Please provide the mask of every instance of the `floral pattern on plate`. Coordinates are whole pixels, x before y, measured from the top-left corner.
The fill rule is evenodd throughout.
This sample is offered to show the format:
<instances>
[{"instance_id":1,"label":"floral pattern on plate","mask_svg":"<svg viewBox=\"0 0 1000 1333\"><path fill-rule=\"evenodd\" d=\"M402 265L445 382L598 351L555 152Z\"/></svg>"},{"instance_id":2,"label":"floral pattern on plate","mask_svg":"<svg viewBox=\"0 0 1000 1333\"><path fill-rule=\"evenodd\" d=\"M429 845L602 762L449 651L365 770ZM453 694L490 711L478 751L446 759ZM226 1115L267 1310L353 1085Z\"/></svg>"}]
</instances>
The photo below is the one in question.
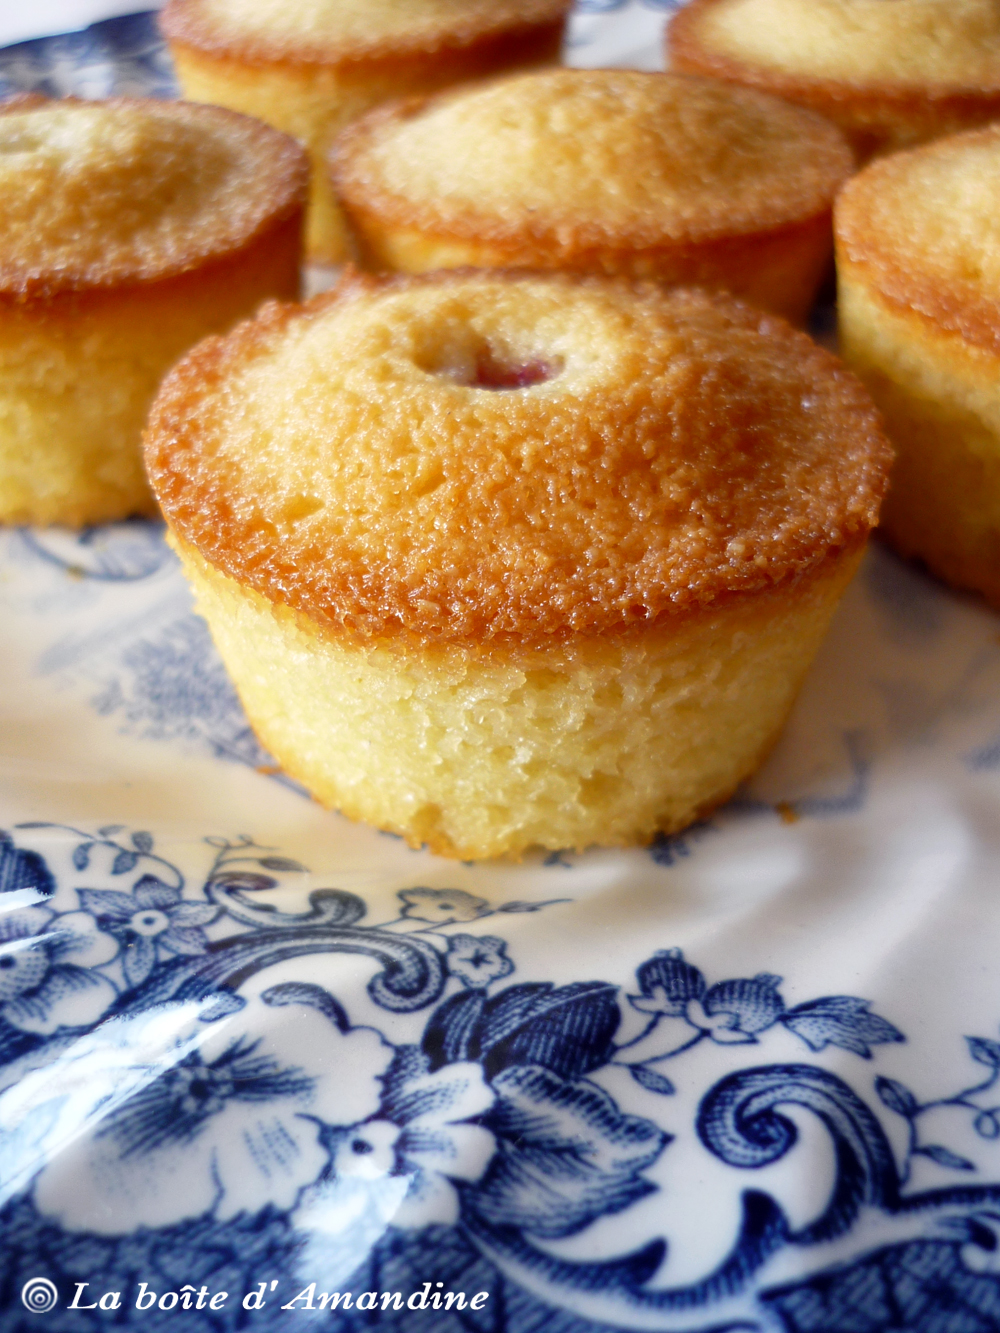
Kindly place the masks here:
<instances>
[{"instance_id":1,"label":"floral pattern on plate","mask_svg":"<svg viewBox=\"0 0 1000 1333\"><path fill-rule=\"evenodd\" d=\"M205 1328L276 1327L310 1310L320 1282L345 1294L375 1290L377 1272L392 1268L392 1286L419 1292L428 1272L447 1272L451 1285L502 1293L508 1333L535 1329L548 1306L566 1328L988 1329L1000 1310L1000 1185L980 1181L977 1162L921 1136L920 1121L936 1108L968 1115L984 1143L997 1138L1000 1041L968 1037L968 1053L984 1074L958 1093L924 1101L899 1079L845 1077L811 1058L829 1049L869 1062L885 1046L906 1040L867 1000L846 993L786 1004L781 978L768 973L712 981L675 946L639 961L630 980L522 981L503 935L472 932L476 921L524 911L555 911L568 901L494 902L464 891L415 886L397 891L398 913L372 921L361 896L337 887L309 891L300 911L290 911L281 883L306 871L278 849L258 847L250 837L205 839L208 870L193 886L144 830L23 824L0 839L0 1207L11 1283L44 1278L68 1297L85 1289L97 1254L105 1290L131 1293L141 1267L148 1288L178 1272L252 1293L257 1272L282 1273L282 1301L214 1313ZM737 1212L719 1262L684 1285L660 1280L671 1240L643 1204L668 1186L671 1148L681 1127L671 1104L689 1055L704 1041L741 1053L738 1065L699 1093L692 1134L733 1173ZM796 1151L795 1109L815 1117L829 1137L835 1158L827 1198L803 1226L752 1175ZM334 953L369 959L365 988L380 1023L358 1022L349 986L276 978L287 960ZM584 1259L559 1252L609 1219L620 1219L621 1252ZM920 1156L974 1182L910 1191L911 1161ZM63 886L34 843L39 837L69 842L74 882ZM781 1253L795 1248L815 1271L793 1284L771 1284ZM768 1056L769 1035L780 1028L802 1052L795 1062ZM866 1247L860 1219L879 1214L893 1242ZM830 1245L858 1230L851 1260L829 1266ZM889 1141L892 1117L906 1122L909 1139L901 1156ZM409 1040L394 1039L392 1019L405 1014L418 1020ZM368 1316L341 1303L339 1328L361 1327ZM115 1306L113 1322L139 1325L141 1311ZM130 1281L108 1288L107 1276L135 1269ZM436 1313L429 1326L464 1327Z\"/></svg>"},{"instance_id":2,"label":"floral pattern on plate","mask_svg":"<svg viewBox=\"0 0 1000 1333\"><path fill-rule=\"evenodd\" d=\"M547 855L511 868L446 864L316 809L258 746L156 524L130 523L79 534L22 530L0 535L3 752L0 773L0 1331L188 1328L213 1333L326 1326L347 1333L608 1333L608 1329L684 1333L989 1333L1000 1329L1000 1008L996 994L1000 657L995 619L876 548L868 556L774 759L714 818L642 851ZM148 14L0 51L1 89L170 95L172 74ZM657 62L667 0L583 0L568 53L578 63Z\"/></svg>"}]
</instances>

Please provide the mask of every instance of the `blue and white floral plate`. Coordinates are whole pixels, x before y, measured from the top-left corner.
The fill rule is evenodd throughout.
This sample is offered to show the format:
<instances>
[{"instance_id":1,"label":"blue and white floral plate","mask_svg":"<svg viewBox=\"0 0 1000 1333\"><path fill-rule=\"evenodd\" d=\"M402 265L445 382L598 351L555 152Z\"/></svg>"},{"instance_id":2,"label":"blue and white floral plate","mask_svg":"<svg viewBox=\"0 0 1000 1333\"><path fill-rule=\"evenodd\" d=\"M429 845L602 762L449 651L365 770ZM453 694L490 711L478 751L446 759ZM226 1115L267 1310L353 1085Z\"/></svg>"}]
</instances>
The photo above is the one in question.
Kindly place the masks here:
<instances>
[{"instance_id":1,"label":"blue and white floral plate","mask_svg":"<svg viewBox=\"0 0 1000 1333\"><path fill-rule=\"evenodd\" d=\"M983 1333L1000 1329L1000 621L875 546L847 597L778 751L753 784L708 823L642 851L540 857L520 865L450 863L323 811L272 767L250 732L156 524L122 524L81 535L7 530L0 547L0 1331L381 1329L394 1333L597 1333L611 1329L781 1333ZM147 18L133 18L0 53L6 86L165 89L169 74ZM574 57L592 64L623 50L651 64L664 6L589 4L576 29Z\"/></svg>"}]
</instances>

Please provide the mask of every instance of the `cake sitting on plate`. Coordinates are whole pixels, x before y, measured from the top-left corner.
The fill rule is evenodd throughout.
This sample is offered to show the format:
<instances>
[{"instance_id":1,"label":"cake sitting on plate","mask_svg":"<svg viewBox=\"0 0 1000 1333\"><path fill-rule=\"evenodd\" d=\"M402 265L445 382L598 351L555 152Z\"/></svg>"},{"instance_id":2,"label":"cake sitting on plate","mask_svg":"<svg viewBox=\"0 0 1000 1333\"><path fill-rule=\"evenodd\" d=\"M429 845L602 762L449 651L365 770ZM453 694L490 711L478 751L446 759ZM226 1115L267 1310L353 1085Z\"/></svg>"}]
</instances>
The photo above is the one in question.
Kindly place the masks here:
<instances>
[{"instance_id":1,"label":"cake sitting on plate","mask_svg":"<svg viewBox=\"0 0 1000 1333\"><path fill-rule=\"evenodd\" d=\"M873 163L854 179L838 201L837 216L840 333L845 357L870 387L898 452L884 514L884 532L903 554L920 557L938 575L959 587L977 590L1000 609L1000 125L947 138Z\"/></svg>"},{"instance_id":2,"label":"cake sitting on plate","mask_svg":"<svg viewBox=\"0 0 1000 1333\"><path fill-rule=\"evenodd\" d=\"M166 370L195 342L251 314L268 297L294 297L298 294L306 172L305 155L291 139L249 118L221 109L154 100L54 101L32 96L0 105L0 523L88 525L156 511L141 462L140 437L150 403Z\"/></svg>"},{"instance_id":3,"label":"cake sitting on plate","mask_svg":"<svg viewBox=\"0 0 1000 1333\"><path fill-rule=\"evenodd\" d=\"M865 390L837 360L783 322L722 296L593 278L501 272L457 272L424 277L348 278L304 307L273 304L229 335L205 341L169 375L154 407L145 445L149 475L202 610L261 741L323 803L450 856L477 858L547 848L634 844L680 828L727 798L772 746L876 519L891 454Z\"/></svg>"}]
</instances>

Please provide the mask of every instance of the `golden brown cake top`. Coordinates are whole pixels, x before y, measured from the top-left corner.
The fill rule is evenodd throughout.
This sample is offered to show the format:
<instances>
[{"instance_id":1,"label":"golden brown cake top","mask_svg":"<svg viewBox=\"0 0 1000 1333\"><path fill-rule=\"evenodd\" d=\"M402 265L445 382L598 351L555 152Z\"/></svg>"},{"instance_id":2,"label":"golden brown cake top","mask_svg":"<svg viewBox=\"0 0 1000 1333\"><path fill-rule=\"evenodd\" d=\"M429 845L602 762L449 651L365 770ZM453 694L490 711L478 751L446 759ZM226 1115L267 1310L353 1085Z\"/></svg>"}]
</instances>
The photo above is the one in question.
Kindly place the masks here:
<instances>
[{"instance_id":1,"label":"golden brown cake top","mask_svg":"<svg viewBox=\"0 0 1000 1333\"><path fill-rule=\"evenodd\" d=\"M722 58L792 76L864 86L929 87L963 89L1000 86L1000 3L996 0L698 0L674 17L669 34L670 46L681 51L688 42Z\"/></svg>"},{"instance_id":2,"label":"golden brown cake top","mask_svg":"<svg viewBox=\"0 0 1000 1333\"><path fill-rule=\"evenodd\" d=\"M789 580L864 537L875 522L891 454L865 390L838 361L785 323L722 296L562 275L458 271L421 278L346 279L338 289L301 307L272 305L228 336L204 341L165 380L147 435L146 460L153 487L174 530L221 570L267 597L355 636L474 645L489 640L528 642L618 630Z\"/></svg>"},{"instance_id":3,"label":"golden brown cake top","mask_svg":"<svg viewBox=\"0 0 1000 1333\"><path fill-rule=\"evenodd\" d=\"M978 344L1000 353L1000 123L957 135L874 162L850 182L837 203L836 222L839 245L845 259L862 267L865 278L895 305L912 308Z\"/></svg>"},{"instance_id":4,"label":"golden brown cake top","mask_svg":"<svg viewBox=\"0 0 1000 1333\"><path fill-rule=\"evenodd\" d=\"M771 228L824 213L854 165L840 132L817 115L764 94L709 79L619 70L556 70L522 75L426 98L408 99L371 112L343 133L332 155L337 192L351 205L398 224L498 244L531 242L545 249L571 254L593 246L653 246L667 242L699 241Z\"/></svg>"},{"instance_id":5,"label":"golden brown cake top","mask_svg":"<svg viewBox=\"0 0 1000 1333\"><path fill-rule=\"evenodd\" d=\"M31 98L0 105L0 291L28 295L106 286L171 276L248 243L264 228L301 208L308 174L303 152L293 140L250 118L217 108L157 100L53 101Z\"/></svg>"},{"instance_id":6,"label":"golden brown cake top","mask_svg":"<svg viewBox=\"0 0 1000 1333\"><path fill-rule=\"evenodd\" d=\"M160 20L168 40L248 61L338 64L389 60L461 50L504 36L525 33L563 21L571 0L168 0Z\"/></svg>"}]
</instances>

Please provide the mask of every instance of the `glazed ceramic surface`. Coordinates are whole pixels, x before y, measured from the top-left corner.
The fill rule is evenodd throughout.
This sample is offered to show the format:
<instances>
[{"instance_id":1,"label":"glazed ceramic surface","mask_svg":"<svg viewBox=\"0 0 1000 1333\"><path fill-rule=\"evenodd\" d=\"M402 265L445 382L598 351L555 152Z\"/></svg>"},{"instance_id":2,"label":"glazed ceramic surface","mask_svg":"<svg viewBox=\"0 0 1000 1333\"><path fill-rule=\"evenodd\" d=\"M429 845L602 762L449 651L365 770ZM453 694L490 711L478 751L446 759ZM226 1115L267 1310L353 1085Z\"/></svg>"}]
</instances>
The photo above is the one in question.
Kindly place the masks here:
<instances>
[{"instance_id":1,"label":"glazed ceramic surface","mask_svg":"<svg viewBox=\"0 0 1000 1333\"><path fill-rule=\"evenodd\" d=\"M1000 620L875 547L845 601L778 750L754 782L709 822L645 850L546 856L517 865L448 863L321 810L275 769L252 736L157 524L125 524L76 535L20 529L0 536L0 1331L382 1329L389 1333L592 1333L610 1329L777 1333L982 1333L1000 1329ZM169 71L148 18L133 17L0 53L3 87L169 92ZM573 59L654 62L665 7L589 3L574 27Z\"/></svg>"}]
</instances>

